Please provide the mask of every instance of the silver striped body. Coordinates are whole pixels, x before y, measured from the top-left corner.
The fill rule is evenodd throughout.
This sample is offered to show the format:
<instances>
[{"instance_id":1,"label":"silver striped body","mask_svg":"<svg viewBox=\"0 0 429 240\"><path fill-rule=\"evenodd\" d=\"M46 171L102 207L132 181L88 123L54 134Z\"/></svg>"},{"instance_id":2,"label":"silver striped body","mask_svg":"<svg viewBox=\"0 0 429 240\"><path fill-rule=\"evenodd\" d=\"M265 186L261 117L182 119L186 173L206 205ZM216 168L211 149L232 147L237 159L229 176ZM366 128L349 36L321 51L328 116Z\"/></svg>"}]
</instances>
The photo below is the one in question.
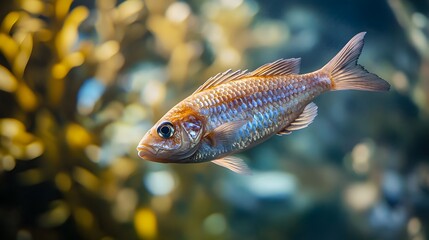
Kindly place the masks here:
<instances>
[{"instance_id":1,"label":"silver striped body","mask_svg":"<svg viewBox=\"0 0 429 240\"><path fill-rule=\"evenodd\" d=\"M202 141L200 148L190 159L191 162L204 162L219 158L242 151L269 138L287 126L297 118L301 113L306 105L312 101L318 95L330 89L331 83L328 77L318 73L309 73L311 74L299 75L277 76L262 78L256 78L254 77L226 83L192 96L191 101L185 101L195 109L203 116L207 118L206 132L210 132L223 124L234 121L247 121L236 133L228 144L215 144L215 146L206 141Z\"/></svg>"}]
</instances>

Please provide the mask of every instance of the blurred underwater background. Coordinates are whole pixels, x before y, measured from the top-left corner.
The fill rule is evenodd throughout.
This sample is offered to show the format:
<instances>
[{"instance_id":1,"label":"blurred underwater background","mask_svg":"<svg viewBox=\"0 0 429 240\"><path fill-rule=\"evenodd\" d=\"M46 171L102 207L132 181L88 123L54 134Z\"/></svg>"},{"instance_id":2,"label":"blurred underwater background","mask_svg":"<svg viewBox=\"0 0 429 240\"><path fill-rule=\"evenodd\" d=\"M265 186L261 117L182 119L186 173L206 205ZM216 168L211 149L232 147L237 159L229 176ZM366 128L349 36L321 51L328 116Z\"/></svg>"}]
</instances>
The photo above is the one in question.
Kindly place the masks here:
<instances>
[{"instance_id":1,"label":"blurred underwater background","mask_svg":"<svg viewBox=\"0 0 429 240\"><path fill-rule=\"evenodd\" d=\"M421 240L429 239L429 3L422 0L336 1L288 0L210 0L204 1L144 0L8 0L0 2L0 239L30 240L35 239L248 239L400 239ZM240 155L253 170L253 175L242 176L210 163L186 165L152 163L139 159L135 148L143 134L170 108L190 94L209 77L229 69L252 69L280 58L302 57L302 73L318 69L331 59L353 35L367 30L366 43L359 63L389 82L393 87L387 94L352 91L331 92L318 97L319 115L309 127L285 137L275 137Z\"/></svg>"}]
</instances>

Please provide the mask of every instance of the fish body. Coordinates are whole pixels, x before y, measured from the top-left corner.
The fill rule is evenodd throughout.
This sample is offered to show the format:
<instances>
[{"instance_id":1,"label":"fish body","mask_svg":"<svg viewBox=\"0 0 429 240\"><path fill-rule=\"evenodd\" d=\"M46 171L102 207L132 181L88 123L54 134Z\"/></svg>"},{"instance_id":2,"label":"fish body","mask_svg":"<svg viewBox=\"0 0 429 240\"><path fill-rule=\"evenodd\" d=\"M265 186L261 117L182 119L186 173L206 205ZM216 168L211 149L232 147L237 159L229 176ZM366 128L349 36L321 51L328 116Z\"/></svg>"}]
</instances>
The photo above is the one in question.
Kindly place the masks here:
<instances>
[{"instance_id":1,"label":"fish body","mask_svg":"<svg viewBox=\"0 0 429 240\"><path fill-rule=\"evenodd\" d=\"M249 169L242 160L231 155L245 150L262 142L275 135L287 135L293 131L307 127L317 115L317 106L312 102L315 97L327 91L351 89L373 91L386 91L391 87L388 83L374 74L368 72L361 66L356 63L363 46L363 40L365 33L360 33L350 40L348 44L327 64L321 69L311 73L299 74L300 58L282 59L262 66L252 72L228 70L209 79L192 94L167 112L142 139L137 148L140 157L147 160L168 163L197 163L210 161L239 173L248 173Z\"/></svg>"},{"instance_id":2,"label":"fish body","mask_svg":"<svg viewBox=\"0 0 429 240\"><path fill-rule=\"evenodd\" d=\"M192 96L188 99L192 108L197 109L200 116L205 116L206 132L212 132L216 135L217 128L230 126L232 133L224 141L217 139L215 135L210 141L203 141L191 160L195 162L217 159L248 148L257 144L278 133L295 121L314 97L330 89L329 79L315 74L291 75L259 77L251 77L226 83L204 92ZM316 109L314 103L311 108Z\"/></svg>"}]
</instances>

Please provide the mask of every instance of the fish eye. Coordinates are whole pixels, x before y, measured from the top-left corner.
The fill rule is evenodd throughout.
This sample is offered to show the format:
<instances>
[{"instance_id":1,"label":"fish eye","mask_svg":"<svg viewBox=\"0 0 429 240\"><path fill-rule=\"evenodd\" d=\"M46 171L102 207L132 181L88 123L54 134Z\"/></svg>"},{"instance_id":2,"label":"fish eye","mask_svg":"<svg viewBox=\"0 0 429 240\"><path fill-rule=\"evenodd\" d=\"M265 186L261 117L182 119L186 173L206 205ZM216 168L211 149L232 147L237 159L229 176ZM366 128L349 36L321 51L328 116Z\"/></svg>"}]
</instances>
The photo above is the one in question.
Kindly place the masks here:
<instances>
[{"instance_id":1,"label":"fish eye","mask_svg":"<svg viewBox=\"0 0 429 240\"><path fill-rule=\"evenodd\" d=\"M174 128L171 122L163 122L165 123L161 123L157 129L157 132L159 136L165 139L167 139L173 136L174 132Z\"/></svg>"}]
</instances>

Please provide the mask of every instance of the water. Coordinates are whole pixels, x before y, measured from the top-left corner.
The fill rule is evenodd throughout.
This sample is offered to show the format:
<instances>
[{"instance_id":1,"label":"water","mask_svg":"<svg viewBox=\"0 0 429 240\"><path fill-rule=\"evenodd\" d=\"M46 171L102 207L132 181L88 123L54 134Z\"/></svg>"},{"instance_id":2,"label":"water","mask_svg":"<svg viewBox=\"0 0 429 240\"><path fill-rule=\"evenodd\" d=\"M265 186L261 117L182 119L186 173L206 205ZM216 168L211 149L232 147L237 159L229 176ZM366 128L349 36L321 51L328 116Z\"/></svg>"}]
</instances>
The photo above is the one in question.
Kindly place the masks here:
<instances>
[{"instance_id":1,"label":"water","mask_svg":"<svg viewBox=\"0 0 429 240\"><path fill-rule=\"evenodd\" d=\"M222 0L200 1L77 1L59 0L54 3L42 1L12 1L0 3L0 66L0 239L415 239L427 239L429 219L429 100L429 4L423 1L280 1ZM349 91L329 93L316 99L320 114L310 126L283 137L276 137L240 155L255 173L250 176L241 176L210 163L190 165L161 164L139 160L135 147L142 136L166 111L192 92L208 78L227 69L252 69L280 58L302 57L302 72L314 71L324 65L353 35L366 30L366 44L359 62L370 71L387 80L393 87L387 94Z\"/></svg>"}]
</instances>

